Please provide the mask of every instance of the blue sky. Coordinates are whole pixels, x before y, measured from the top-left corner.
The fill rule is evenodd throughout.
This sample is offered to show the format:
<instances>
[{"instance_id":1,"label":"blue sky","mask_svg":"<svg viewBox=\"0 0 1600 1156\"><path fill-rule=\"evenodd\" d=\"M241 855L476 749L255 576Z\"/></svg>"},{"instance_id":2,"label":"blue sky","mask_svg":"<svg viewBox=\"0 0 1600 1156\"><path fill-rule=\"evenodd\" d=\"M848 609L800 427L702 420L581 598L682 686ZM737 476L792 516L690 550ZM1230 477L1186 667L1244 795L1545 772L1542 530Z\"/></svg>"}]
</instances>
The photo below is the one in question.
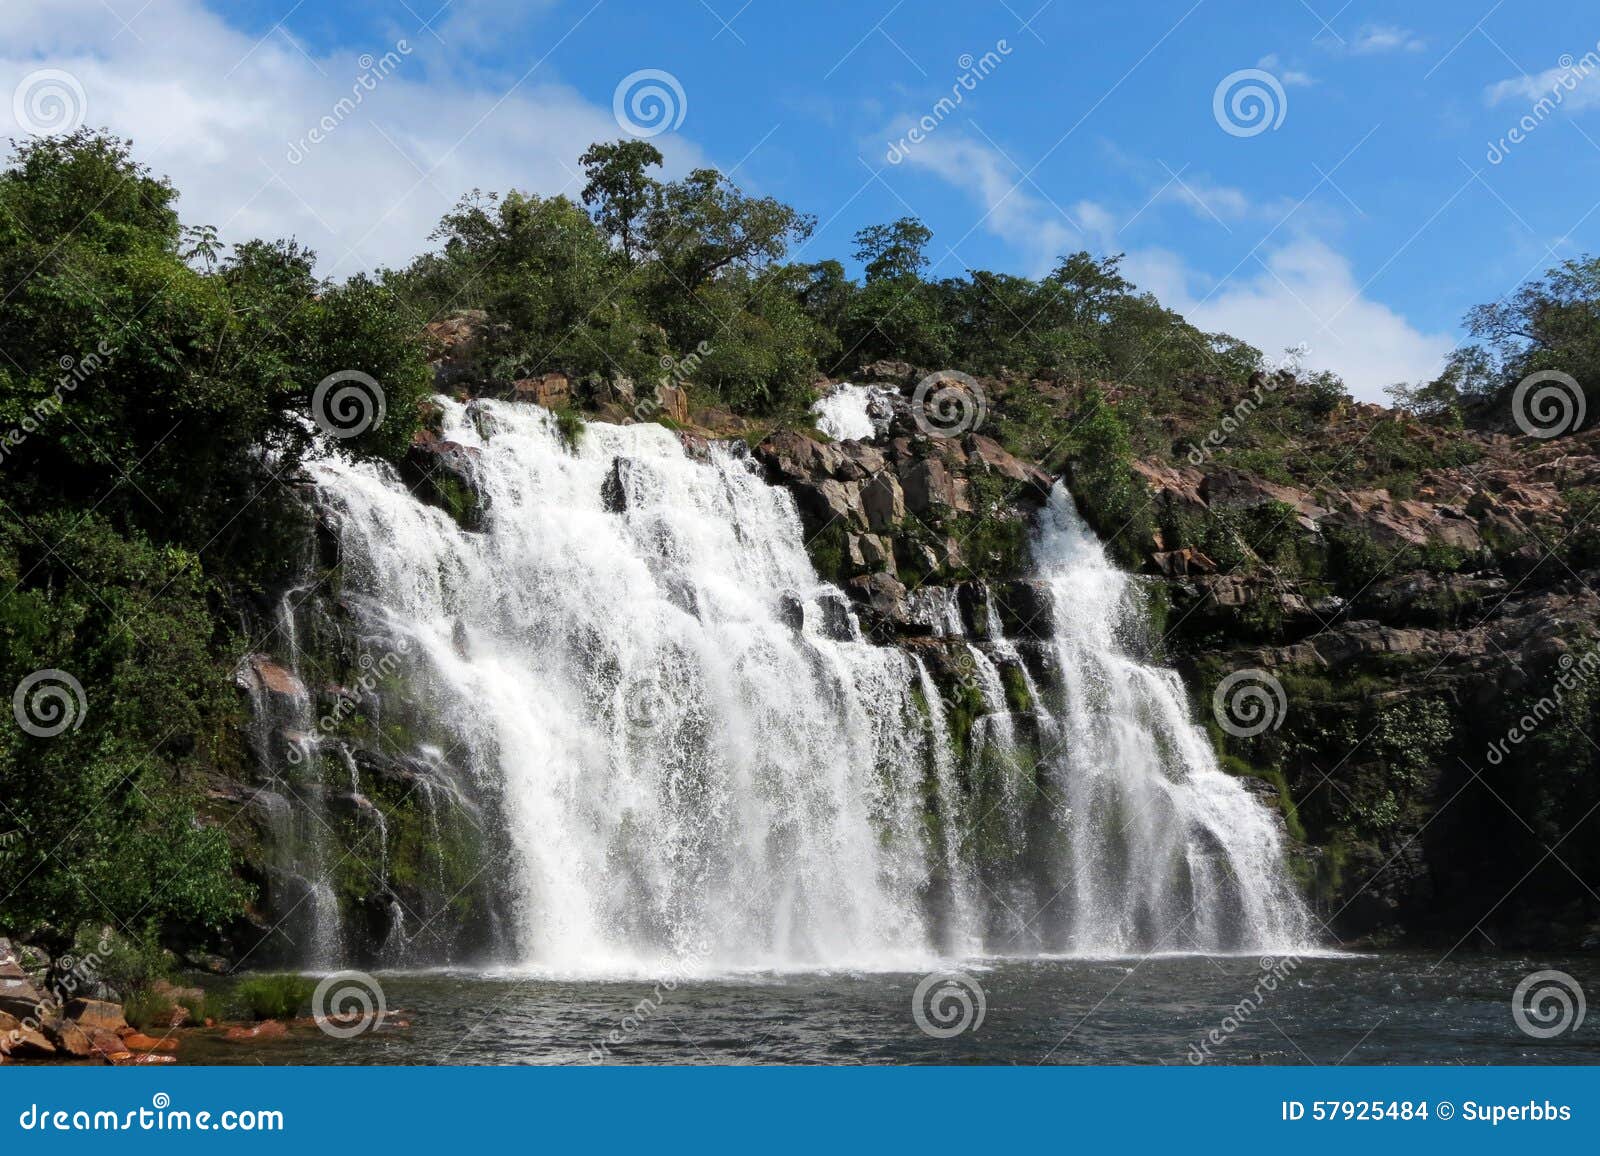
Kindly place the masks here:
<instances>
[{"instance_id":1,"label":"blue sky","mask_svg":"<svg viewBox=\"0 0 1600 1156\"><path fill-rule=\"evenodd\" d=\"M1206 326L1238 333L1272 353L1301 342L1371 399L1390 381L1425 377L1459 338L1461 315L1565 257L1600 248L1600 10L1570 2L1526 10L1491 0L1444 2L1149 0L1138 4L1025 0L779 4L777 0L587 1L522 4L426 0L257 0L225 5L192 0L6 0L0 21L1 131L27 131L25 94L55 77L82 120L133 136L143 157L180 184L186 217L220 225L227 237L294 234L316 247L333 275L405 260L456 196L471 187L576 193L576 157L588 141L621 136L612 101L623 78L646 69L669 74L675 126L653 137L674 171L713 163L751 191L776 195L820 218L805 257L847 256L856 229L911 212L931 226L940 274L976 267L1038 274L1063 250L1122 252L1135 279ZM1259 132L1227 109L1240 83L1265 92L1272 126ZM387 53L393 63L350 110L336 107ZM930 127L891 163L889 147L925 116ZM1224 93L1220 120L1215 98L1225 77L1249 71ZM1560 105L1534 106L1559 89ZM937 105L959 87L960 104Z\"/></svg>"}]
</instances>

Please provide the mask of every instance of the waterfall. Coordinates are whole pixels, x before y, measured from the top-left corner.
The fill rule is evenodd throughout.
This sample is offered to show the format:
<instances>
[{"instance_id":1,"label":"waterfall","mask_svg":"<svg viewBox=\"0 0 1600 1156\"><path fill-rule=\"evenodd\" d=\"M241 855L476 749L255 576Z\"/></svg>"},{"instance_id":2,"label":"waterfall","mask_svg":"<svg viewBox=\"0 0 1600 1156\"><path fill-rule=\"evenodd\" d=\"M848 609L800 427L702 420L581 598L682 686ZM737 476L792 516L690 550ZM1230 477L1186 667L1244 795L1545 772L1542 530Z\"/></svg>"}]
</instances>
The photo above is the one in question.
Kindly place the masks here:
<instances>
[{"instance_id":1,"label":"waterfall","mask_svg":"<svg viewBox=\"0 0 1600 1156\"><path fill-rule=\"evenodd\" d=\"M1190 721L1182 684L1175 672L1130 658L1121 640L1135 611L1128 575L1113 566L1058 482L1037 527L1034 543L1035 566L1050 589L1054 611L1048 643L1061 675L1053 707L1055 751L1046 757L1066 852L1059 883L1070 898L1053 924L1056 943L1073 953L1291 948L1308 940L1308 915L1289 881L1279 829L1268 811L1220 767L1205 733Z\"/></svg>"},{"instance_id":2,"label":"waterfall","mask_svg":"<svg viewBox=\"0 0 1600 1156\"><path fill-rule=\"evenodd\" d=\"M1303 941L1302 910L1287 881L1280 835L1269 813L1217 765L1202 732L1190 724L1177 676L1131 660L1116 640L1126 614L1126 579L1108 564L1058 487L1036 537L1038 565L1060 612L1043 660L1001 636L990 604L988 640L965 640L954 598L930 591L919 604L941 645L969 652L983 748L1039 785L1022 791L1013 780L995 804L974 789L979 753L963 765L952 750L955 715L921 656L869 642L810 564L792 498L764 481L742 446L717 444L695 457L663 426L589 424L574 448L538 407L440 399L444 437L463 448L484 513L473 532L414 497L389 467L325 458L310 466L326 517L339 535L343 604L367 636L405 655L404 683L449 745L428 755L493 799L510 857L491 867L506 898L508 963L540 973L589 976L695 969L923 969L950 955L1278 948ZM1005 699L1000 666L1017 665L1045 727L1029 759ZM999 806L1001 827L1031 845L988 861L979 807ZM996 883L1037 900L1019 916Z\"/></svg>"}]
</instances>

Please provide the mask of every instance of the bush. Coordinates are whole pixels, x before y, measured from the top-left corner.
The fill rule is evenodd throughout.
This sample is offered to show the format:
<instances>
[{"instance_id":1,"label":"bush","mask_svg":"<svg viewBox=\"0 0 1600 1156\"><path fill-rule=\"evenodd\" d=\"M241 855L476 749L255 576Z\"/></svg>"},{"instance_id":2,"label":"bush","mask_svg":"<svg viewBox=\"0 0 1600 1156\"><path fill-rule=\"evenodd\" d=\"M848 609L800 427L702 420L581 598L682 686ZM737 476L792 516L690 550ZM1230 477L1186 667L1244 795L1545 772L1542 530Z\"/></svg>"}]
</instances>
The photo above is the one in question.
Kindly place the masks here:
<instances>
[{"instance_id":1,"label":"bush","mask_svg":"<svg viewBox=\"0 0 1600 1156\"><path fill-rule=\"evenodd\" d=\"M234 989L233 997L257 1019L285 1019L308 1013L317 981L295 974L264 974L247 978Z\"/></svg>"}]
</instances>

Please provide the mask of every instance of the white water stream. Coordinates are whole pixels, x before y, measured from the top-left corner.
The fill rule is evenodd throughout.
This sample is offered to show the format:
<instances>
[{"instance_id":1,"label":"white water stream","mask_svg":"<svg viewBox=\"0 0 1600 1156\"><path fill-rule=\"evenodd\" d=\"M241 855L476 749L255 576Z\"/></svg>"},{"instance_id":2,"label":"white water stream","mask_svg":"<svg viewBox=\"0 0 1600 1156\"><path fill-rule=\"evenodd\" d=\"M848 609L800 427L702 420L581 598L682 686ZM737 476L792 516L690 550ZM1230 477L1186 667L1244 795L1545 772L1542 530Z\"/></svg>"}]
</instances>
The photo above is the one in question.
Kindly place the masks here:
<instances>
[{"instance_id":1,"label":"white water stream","mask_svg":"<svg viewBox=\"0 0 1600 1156\"><path fill-rule=\"evenodd\" d=\"M981 953L1284 949L1305 941L1304 911L1288 882L1278 828L1268 811L1219 768L1202 731L1191 725L1177 675L1133 660L1117 639L1128 604L1127 578L1108 564L1059 486L1037 532L1036 561L1058 610L1046 665L1057 668L1056 690L1037 691L1040 671L1021 672L1041 702L1039 793L1009 792L1000 807L1045 803L1056 829L1014 885L1043 904L1039 912L1003 910L980 862L974 806L946 737L945 711L921 662L837 629L839 593L815 576L789 494L764 482L745 456L720 445L698 462L660 425L588 425L575 452L564 445L547 413L531 406L443 401L445 438L472 448L485 515L482 532L465 532L443 512L414 499L388 468L323 460L312 469L340 537L345 597L372 632L407 641L410 685L455 742L445 759L499 799L513 858L491 868L512 900L511 963L543 972L580 975L761 968L923 968L936 958ZM1023 661L1015 641L982 642L977 678L984 699L1004 713L997 664ZM992 717L982 727L986 746L1016 747L1013 719ZM1019 749L1001 752L1015 765L1034 765ZM1011 831L1028 827L1021 813L1005 816Z\"/></svg>"}]
</instances>

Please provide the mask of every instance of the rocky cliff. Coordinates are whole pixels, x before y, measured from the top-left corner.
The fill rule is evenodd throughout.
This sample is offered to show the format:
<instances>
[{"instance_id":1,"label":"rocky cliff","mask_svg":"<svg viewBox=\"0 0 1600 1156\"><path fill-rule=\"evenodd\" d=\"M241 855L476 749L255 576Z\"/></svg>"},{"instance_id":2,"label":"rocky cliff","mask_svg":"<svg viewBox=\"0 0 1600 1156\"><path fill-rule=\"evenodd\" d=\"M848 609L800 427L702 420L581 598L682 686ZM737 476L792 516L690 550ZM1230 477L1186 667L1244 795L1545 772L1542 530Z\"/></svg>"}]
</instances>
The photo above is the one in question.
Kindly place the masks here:
<instances>
[{"instance_id":1,"label":"rocky cliff","mask_svg":"<svg viewBox=\"0 0 1600 1156\"><path fill-rule=\"evenodd\" d=\"M656 421L674 428L691 455L718 438L742 441L770 481L793 493L817 571L841 587L870 638L915 653L934 677L959 748L982 716L965 643L999 632L1016 644L1017 660L996 664L1015 718L1024 727L1031 710L1025 666L1041 668L1050 612L1026 574L1031 520L1059 476L1112 549L1143 577L1148 629L1129 645L1179 669L1225 763L1283 815L1303 880L1331 939L1341 943L1416 940L1474 946L1570 946L1594 942L1600 903L1579 879L1595 867L1594 639L1600 635L1600 545L1585 521L1600 492L1600 460L1590 433L1552 442L1424 425L1381 407L1341 403L1289 425L1267 407L1212 436L1206 424L1293 384L1292 374L1242 388L1206 380L1184 383L1168 411L1143 414L1113 387L956 374L935 380L905 363L879 362L853 378L867 388L871 436L835 441L804 419L769 425L692 403L693 383L670 380L649 392L624 379L577 381L550 373L498 394L550 408L580 437L583 420ZM294 613L324 623L304 645L322 685L306 687L272 657L258 656L240 672L275 751L333 712L350 785L299 791L309 822L252 797L245 850L267 913L299 908L298 935L316 937L319 917L359 930L343 950L357 959L390 959L420 924L429 931L419 957L461 956L488 942L497 898L469 867L482 854L495 798L457 798L444 771L395 759L384 729L413 746L403 692L362 684L365 656L334 594ZM471 529L477 514L471 450L424 429L404 464L413 491ZM383 871L344 872L329 896L310 893L295 862L318 837L339 847L378 840ZM471 321L439 331L438 385L460 396L473 395ZM311 569L337 569L327 535ZM818 380L819 399L843 384Z\"/></svg>"}]
</instances>

